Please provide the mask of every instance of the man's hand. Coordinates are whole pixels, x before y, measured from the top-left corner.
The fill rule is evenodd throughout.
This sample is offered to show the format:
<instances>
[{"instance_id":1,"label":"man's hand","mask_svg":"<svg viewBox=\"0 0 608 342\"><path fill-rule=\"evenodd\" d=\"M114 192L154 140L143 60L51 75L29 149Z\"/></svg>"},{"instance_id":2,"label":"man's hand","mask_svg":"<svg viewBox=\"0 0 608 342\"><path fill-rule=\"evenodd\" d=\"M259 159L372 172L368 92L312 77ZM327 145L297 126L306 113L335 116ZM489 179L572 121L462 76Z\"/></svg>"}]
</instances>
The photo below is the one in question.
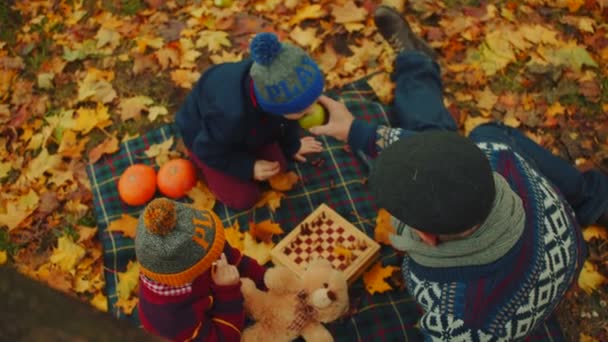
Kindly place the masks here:
<instances>
[{"instance_id":1,"label":"man's hand","mask_svg":"<svg viewBox=\"0 0 608 342\"><path fill-rule=\"evenodd\" d=\"M228 263L226 257L224 253L222 253L221 257L212 264L212 279L215 284L219 286L228 286L237 284L240 280L240 275L237 267Z\"/></svg>"},{"instance_id":2,"label":"man's hand","mask_svg":"<svg viewBox=\"0 0 608 342\"><path fill-rule=\"evenodd\" d=\"M329 114L329 118L328 123L322 126L312 127L309 131L316 135L326 135L331 136L341 141L347 142L350 129L354 120L353 116L344 104L336 101L326 96L322 95L319 99L319 101L327 110Z\"/></svg>"},{"instance_id":3,"label":"man's hand","mask_svg":"<svg viewBox=\"0 0 608 342\"><path fill-rule=\"evenodd\" d=\"M280 163L276 161L274 162L263 160L256 160L254 166L254 171L253 178L258 181L264 181L279 173L280 169Z\"/></svg>"},{"instance_id":4,"label":"man's hand","mask_svg":"<svg viewBox=\"0 0 608 342\"><path fill-rule=\"evenodd\" d=\"M322 143L318 141L313 137L308 136L301 139L301 146L299 150L293 157L296 160L300 162L306 162L304 155L312 153L318 153L323 151Z\"/></svg>"}]
</instances>

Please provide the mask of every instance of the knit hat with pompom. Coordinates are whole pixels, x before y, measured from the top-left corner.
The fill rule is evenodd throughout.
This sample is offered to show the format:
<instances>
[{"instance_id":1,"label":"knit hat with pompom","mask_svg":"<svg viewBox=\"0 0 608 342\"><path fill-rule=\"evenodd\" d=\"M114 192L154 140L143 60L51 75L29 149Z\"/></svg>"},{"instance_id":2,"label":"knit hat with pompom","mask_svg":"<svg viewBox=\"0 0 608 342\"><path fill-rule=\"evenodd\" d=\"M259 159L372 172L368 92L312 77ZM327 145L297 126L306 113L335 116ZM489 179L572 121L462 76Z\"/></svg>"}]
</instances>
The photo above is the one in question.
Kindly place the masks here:
<instances>
[{"instance_id":1,"label":"knit hat with pompom","mask_svg":"<svg viewBox=\"0 0 608 342\"><path fill-rule=\"evenodd\" d=\"M253 80L254 90L258 104L265 111L277 115L282 115L301 112L313 104L322 93L324 85L324 77L318 66L303 49L288 43L281 43L275 34L269 33L260 33L255 36L250 44L251 56L254 62L249 73Z\"/></svg>"},{"instance_id":2,"label":"knit hat with pompom","mask_svg":"<svg viewBox=\"0 0 608 342\"><path fill-rule=\"evenodd\" d=\"M178 202L163 198L158 198L148 204L139 219L135 241L135 249L141 272L156 282L171 286L180 286L190 283L201 274L209 269L212 263L219 258L223 250L225 242L224 229L220 220L214 212L205 210L200 211Z\"/></svg>"}]
</instances>

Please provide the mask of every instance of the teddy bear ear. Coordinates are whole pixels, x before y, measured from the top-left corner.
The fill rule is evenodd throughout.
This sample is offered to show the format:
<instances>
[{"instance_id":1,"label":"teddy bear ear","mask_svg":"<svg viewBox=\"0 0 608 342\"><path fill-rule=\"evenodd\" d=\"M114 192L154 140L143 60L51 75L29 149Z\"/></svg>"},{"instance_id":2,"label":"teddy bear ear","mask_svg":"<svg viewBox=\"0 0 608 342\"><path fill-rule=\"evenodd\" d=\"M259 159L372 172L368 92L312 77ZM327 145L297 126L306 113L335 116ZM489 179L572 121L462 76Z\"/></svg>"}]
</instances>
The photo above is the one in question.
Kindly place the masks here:
<instances>
[{"instance_id":1,"label":"teddy bear ear","mask_svg":"<svg viewBox=\"0 0 608 342\"><path fill-rule=\"evenodd\" d=\"M319 268L319 267L323 268L327 268L332 269L333 267L329 261L323 258L318 258L309 262L307 269L308 270L315 268Z\"/></svg>"}]
</instances>

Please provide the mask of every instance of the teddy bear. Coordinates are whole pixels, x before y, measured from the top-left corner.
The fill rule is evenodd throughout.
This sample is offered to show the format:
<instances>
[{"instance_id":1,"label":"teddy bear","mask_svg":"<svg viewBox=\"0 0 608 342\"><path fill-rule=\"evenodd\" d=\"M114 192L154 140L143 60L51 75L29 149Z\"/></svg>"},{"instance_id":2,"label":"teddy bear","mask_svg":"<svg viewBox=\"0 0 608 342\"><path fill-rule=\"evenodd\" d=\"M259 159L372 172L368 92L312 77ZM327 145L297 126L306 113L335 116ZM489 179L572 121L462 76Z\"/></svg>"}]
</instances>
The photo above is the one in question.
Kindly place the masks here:
<instances>
[{"instance_id":1,"label":"teddy bear","mask_svg":"<svg viewBox=\"0 0 608 342\"><path fill-rule=\"evenodd\" d=\"M311 262L300 277L286 267L276 266L268 270L264 277L264 282L268 290L265 292L257 289L253 281L243 277L241 289L243 295L245 311L257 322L245 329L241 340L246 342L291 341L301 336L307 341L323 342L334 340L331 334L322 324L331 322L341 317L348 311L349 305L347 278L343 272L334 269L328 260L322 259L316 259Z\"/></svg>"}]
</instances>

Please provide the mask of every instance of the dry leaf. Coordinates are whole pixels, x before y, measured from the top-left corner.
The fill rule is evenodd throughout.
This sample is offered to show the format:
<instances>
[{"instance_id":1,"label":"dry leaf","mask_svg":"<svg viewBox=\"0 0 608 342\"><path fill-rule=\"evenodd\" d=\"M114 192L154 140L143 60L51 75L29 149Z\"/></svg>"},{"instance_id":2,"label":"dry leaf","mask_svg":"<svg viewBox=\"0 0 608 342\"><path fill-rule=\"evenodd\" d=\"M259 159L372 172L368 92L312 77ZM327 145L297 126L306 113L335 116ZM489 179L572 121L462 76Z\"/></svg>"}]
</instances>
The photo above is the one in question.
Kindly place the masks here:
<instances>
[{"instance_id":1,"label":"dry leaf","mask_svg":"<svg viewBox=\"0 0 608 342\"><path fill-rule=\"evenodd\" d=\"M78 96L78 101L92 100L93 101L105 103L111 102L117 95L110 82L114 77L114 72L105 72L95 69L89 69L84 79L79 83Z\"/></svg>"},{"instance_id":2,"label":"dry leaf","mask_svg":"<svg viewBox=\"0 0 608 342\"><path fill-rule=\"evenodd\" d=\"M21 196L14 200L8 201L5 208L4 213L0 211L0 222L8 227L9 231L18 228L20 223L26 219L30 215L31 215L38 206L39 200L39 196L34 190L30 189L26 195Z\"/></svg>"},{"instance_id":3,"label":"dry leaf","mask_svg":"<svg viewBox=\"0 0 608 342\"><path fill-rule=\"evenodd\" d=\"M306 29L303 29L298 26L293 30L291 32L289 37L300 46L309 47L311 51L314 51L317 47L321 45L323 41L319 37L317 33L317 29L314 27L310 27Z\"/></svg>"},{"instance_id":4,"label":"dry leaf","mask_svg":"<svg viewBox=\"0 0 608 342\"><path fill-rule=\"evenodd\" d=\"M307 5L298 10L294 16L290 19L288 24L291 26L299 23L305 20L310 19L319 19L323 17L327 14L321 5L317 4Z\"/></svg>"},{"instance_id":5,"label":"dry leaf","mask_svg":"<svg viewBox=\"0 0 608 342\"><path fill-rule=\"evenodd\" d=\"M110 137L106 139L101 143L89 151L89 162L92 164L96 163L104 154L110 154L115 152L119 150L119 140L114 137Z\"/></svg>"},{"instance_id":6,"label":"dry leaf","mask_svg":"<svg viewBox=\"0 0 608 342\"><path fill-rule=\"evenodd\" d=\"M152 145L144 152L145 156L149 158L155 158L155 163L160 166L164 165L165 163L169 161L172 154L171 149L174 143L174 139L175 138L171 137L161 143Z\"/></svg>"},{"instance_id":7,"label":"dry leaf","mask_svg":"<svg viewBox=\"0 0 608 342\"><path fill-rule=\"evenodd\" d=\"M284 198L285 194L273 190L269 190L271 191L264 192L261 197L259 201L253 206L256 208L260 208L266 205L270 208L270 210L274 213L276 209L280 207L282 198Z\"/></svg>"},{"instance_id":8,"label":"dry leaf","mask_svg":"<svg viewBox=\"0 0 608 342\"><path fill-rule=\"evenodd\" d=\"M71 240L72 239L66 236L63 236L58 239L58 245L56 249L54 249L53 254L50 258L50 262L56 264L65 272L75 273L75 268L78 263L84 256L86 252L84 248Z\"/></svg>"},{"instance_id":9,"label":"dry leaf","mask_svg":"<svg viewBox=\"0 0 608 342\"><path fill-rule=\"evenodd\" d=\"M390 277L394 271L399 270L399 267L393 266L382 266L382 262L378 261L372 268L363 275L363 279L367 292L372 295L375 293L383 293L393 289L384 279Z\"/></svg>"},{"instance_id":10,"label":"dry leaf","mask_svg":"<svg viewBox=\"0 0 608 342\"><path fill-rule=\"evenodd\" d=\"M135 307L136 307L138 303L138 299L139 298L135 297L134 298L128 299L119 298L115 303L115 307L120 308L123 313L127 315L131 315Z\"/></svg>"},{"instance_id":11,"label":"dry leaf","mask_svg":"<svg viewBox=\"0 0 608 342\"><path fill-rule=\"evenodd\" d=\"M269 183L274 190L281 191L290 191L293 187L299 180L299 176L295 172L291 171L290 172L277 174L269 179Z\"/></svg>"},{"instance_id":12,"label":"dry leaf","mask_svg":"<svg viewBox=\"0 0 608 342\"><path fill-rule=\"evenodd\" d=\"M604 284L608 283L608 279L598 272L597 266L589 261L585 261L583 268L579 276L578 281L578 285L588 294L590 294Z\"/></svg>"},{"instance_id":13,"label":"dry leaf","mask_svg":"<svg viewBox=\"0 0 608 342\"><path fill-rule=\"evenodd\" d=\"M195 187L189 190L186 194L189 198L193 200L192 207L199 210L212 210L216 202L216 198L202 181L198 181Z\"/></svg>"},{"instance_id":14,"label":"dry leaf","mask_svg":"<svg viewBox=\"0 0 608 342\"><path fill-rule=\"evenodd\" d=\"M250 222L249 225L249 233L258 240L265 242L271 242L273 235L279 235L284 233L279 224L274 223L269 219L258 223Z\"/></svg>"},{"instance_id":15,"label":"dry leaf","mask_svg":"<svg viewBox=\"0 0 608 342\"><path fill-rule=\"evenodd\" d=\"M79 236L78 243L82 243L83 242L88 241L94 237L97 233L97 228L95 227L77 226Z\"/></svg>"},{"instance_id":16,"label":"dry leaf","mask_svg":"<svg viewBox=\"0 0 608 342\"><path fill-rule=\"evenodd\" d=\"M7 251L3 250L0 250L0 265L4 265L7 261Z\"/></svg>"},{"instance_id":17,"label":"dry leaf","mask_svg":"<svg viewBox=\"0 0 608 342\"><path fill-rule=\"evenodd\" d=\"M131 296L131 295L137 287L139 279L139 264L136 262L130 261L125 272L118 272L118 283L116 289L117 294L119 299L128 300Z\"/></svg>"},{"instance_id":18,"label":"dry leaf","mask_svg":"<svg viewBox=\"0 0 608 342\"><path fill-rule=\"evenodd\" d=\"M341 24L357 22L360 22L365 20L367 16L368 12L365 8L358 7L353 0L347 2L342 6L338 6L334 5L332 11L332 15L335 19L335 22Z\"/></svg>"},{"instance_id":19,"label":"dry leaf","mask_svg":"<svg viewBox=\"0 0 608 342\"><path fill-rule=\"evenodd\" d=\"M99 292L92 298L90 302L92 306L103 312L107 312L108 310L108 306L107 297L105 296L100 292Z\"/></svg>"},{"instance_id":20,"label":"dry leaf","mask_svg":"<svg viewBox=\"0 0 608 342\"><path fill-rule=\"evenodd\" d=\"M165 116L169 113L166 107L162 106L154 106L149 108L148 113L148 118L150 122L154 122L157 118L161 116Z\"/></svg>"},{"instance_id":21,"label":"dry leaf","mask_svg":"<svg viewBox=\"0 0 608 342\"><path fill-rule=\"evenodd\" d=\"M391 215L384 209L380 209L377 216L376 221L376 226L374 230L374 240L387 245L391 245L389 236L396 233L396 229L392 226L391 221Z\"/></svg>"},{"instance_id":22,"label":"dry leaf","mask_svg":"<svg viewBox=\"0 0 608 342\"><path fill-rule=\"evenodd\" d=\"M199 38L194 45L198 48L206 47L210 52L216 52L220 51L224 47L230 47L231 44L228 33L223 31L216 31L204 30L200 32Z\"/></svg>"},{"instance_id":23,"label":"dry leaf","mask_svg":"<svg viewBox=\"0 0 608 342\"><path fill-rule=\"evenodd\" d=\"M243 244L244 246L243 253L248 256L252 258L258 262L258 264L263 265L267 263L271 259L270 252L274 246L274 242L257 242L255 238L249 233L245 233Z\"/></svg>"},{"instance_id":24,"label":"dry leaf","mask_svg":"<svg viewBox=\"0 0 608 342\"><path fill-rule=\"evenodd\" d=\"M242 252L244 249L244 237L245 239L244 233L240 231L240 226L238 221L235 221L232 226L224 229L224 233L226 240L232 247L237 249Z\"/></svg>"},{"instance_id":25,"label":"dry leaf","mask_svg":"<svg viewBox=\"0 0 608 342\"><path fill-rule=\"evenodd\" d=\"M200 72L189 70L179 69L171 72L171 78L175 84L183 88L190 89L194 83L198 80L200 76Z\"/></svg>"},{"instance_id":26,"label":"dry leaf","mask_svg":"<svg viewBox=\"0 0 608 342\"><path fill-rule=\"evenodd\" d=\"M123 213L120 219L115 220L110 223L106 231L113 232L119 232L123 234L123 236L131 238L135 238L138 223L138 219L131 216L127 214Z\"/></svg>"},{"instance_id":27,"label":"dry leaf","mask_svg":"<svg viewBox=\"0 0 608 342\"><path fill-rule=\"evenodd\" d=\"M599 226L595 225L590 225L592 226L589 226L583 230L583 234L584 240L588 242L595 238L598 239L603 240L607 240L608 238L608 230L604 227Z\"/></svg>"},{"instance_id":28,"label":"dry leaf","mask_svg":"<svg viewBox=\"0 0 608 342\"><path fill-rule=\"evenodd\" d=\"M131 98L121 99L120 103L121 119L123 122L132 119L138 119L141 115L141 111L147 111L149 106L155 102L152 99L146 96L136 96Z\"/></svg>"}]
</instances>

